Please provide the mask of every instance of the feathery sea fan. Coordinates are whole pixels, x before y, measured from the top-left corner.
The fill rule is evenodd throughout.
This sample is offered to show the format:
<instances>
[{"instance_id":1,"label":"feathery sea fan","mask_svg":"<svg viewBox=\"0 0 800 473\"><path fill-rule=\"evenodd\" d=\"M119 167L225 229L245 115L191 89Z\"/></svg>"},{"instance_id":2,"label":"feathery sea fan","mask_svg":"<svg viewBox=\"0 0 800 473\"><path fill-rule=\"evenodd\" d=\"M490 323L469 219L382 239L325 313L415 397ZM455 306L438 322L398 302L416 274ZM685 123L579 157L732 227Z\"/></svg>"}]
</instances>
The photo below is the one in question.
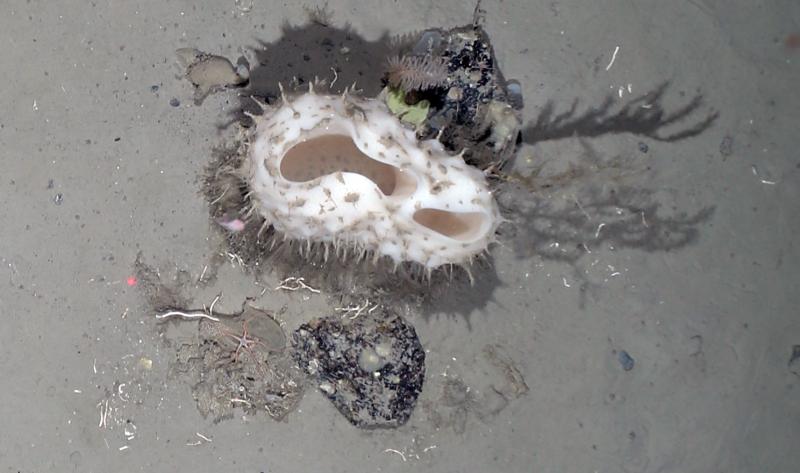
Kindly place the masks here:
<instances>
[{"instance_id":1,"label":"feathery sea fan","mask_svg":"<svg viewBox=\"0 0 800 473\"><path fill-rule=\"evenodd\" d=\"M424 90L439 87L446 84L448 77L448 63L443 57L427 56L394 56L387 59L386 76L389 84L406 92L414 90Z\"/></svg>"}]
</instances>

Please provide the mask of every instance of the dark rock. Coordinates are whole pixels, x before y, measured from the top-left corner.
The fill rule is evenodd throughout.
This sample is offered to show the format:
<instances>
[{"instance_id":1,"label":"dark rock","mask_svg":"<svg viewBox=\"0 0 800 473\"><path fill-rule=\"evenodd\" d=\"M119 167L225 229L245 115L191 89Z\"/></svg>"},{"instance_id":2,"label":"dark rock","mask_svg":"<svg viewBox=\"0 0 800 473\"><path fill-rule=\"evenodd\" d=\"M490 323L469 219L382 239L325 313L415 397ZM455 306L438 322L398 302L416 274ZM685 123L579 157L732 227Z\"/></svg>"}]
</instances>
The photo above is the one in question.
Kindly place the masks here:
<instances>
[{"instance_id":1,"label":"dark rock","mask_svg":"<svg viewBox=\"0 0 800 473\"><path fill-rule=\"evenodd\" d=\"M312 320L295 331L292 338L295 359L299 366L316 380L319 388L353 425L364 428L377 427L396 427L405 423L411 415L423 385L425 370L425 354L413 327L398 315L384 314L364 314L353 321L336 316Z\"/></svg>"},{"instance_id":2,"label":"dark rock","mask_svg":"<svg viewBox=\"0 0 800 473\"><path fill-rule=\"evenodd\" d=\"M632 370L635 364L635 360L629 355L627 351L623 350L618 352L618 360L620 364L625 371L628 371Z\"/></svg>"},{"instance_id":3,"label":"dark rock","mask_svg":"<svg viewBox=\"0 0 800 473\"><path fill-rule=\"evenodd\" d=\"M487 33L477 21L473 24L448 30L433 29L422 32L417 43L404 55L422 58L437 58L447 66L445 85L409 94L412 98L429 100L431 107L427 120L417 131L420 138L428 139L435 138L442 142L445 147L454 152L464 151L465 162L481 169L500 168L511 158L516 149L521 126L521 117L519 111L523 106L522 89L518 81L506 81L497 64L496 56Z\"/></svg>"},{"instance_id":4,"label":"dark rock","mask_svg":"<svg viewBox=\"0 0 800 473\"><path fill-rule=\"evenodd\" d=\"M794 345L792 348L792 353L788 363L789 370L796 375L800 376L800 345Z\"/></svg>"}]
</instances>

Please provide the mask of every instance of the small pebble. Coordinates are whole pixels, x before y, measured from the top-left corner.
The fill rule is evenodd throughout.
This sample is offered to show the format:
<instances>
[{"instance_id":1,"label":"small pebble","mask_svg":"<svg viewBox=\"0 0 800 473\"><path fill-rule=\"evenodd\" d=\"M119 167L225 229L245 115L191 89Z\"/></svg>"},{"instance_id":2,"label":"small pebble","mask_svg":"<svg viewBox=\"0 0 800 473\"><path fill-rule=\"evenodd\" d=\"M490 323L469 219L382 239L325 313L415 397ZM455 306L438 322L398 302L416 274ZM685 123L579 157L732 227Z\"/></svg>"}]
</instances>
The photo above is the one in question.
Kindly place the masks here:
<instances>
[{"instance_id":1,"label":"small pebble","mask_svg":"<svg viewBox=\"0 0 800 473\"><path fill-rule=\"evenodd\" d=\"M722 140L719 146L719 152L723 157L727 157L731 155L733 151L733 139L730 135L726 135Z\"/></svg>"},{"instance_id":2,"label":"small pebble","mask_svg":"<svg viewBox=\"0 0 800 473\"><path fill-rule=\"evenodd\" d=\"M461 88L457 87L453 87L449 89L447 94L447 98L452 101L459 101L463 97L463 93Z\"/></svg>"},{"instance_id":3,"label":"small pebble","mask_svg":"<svg viewBox=\"0 0 800 473\"><path fill-rule=\"evenodd\" d=\"M53 202L57 205L61 205L63 201L63 194L61 193L57 193L53 198Z\"/></svg>"},{"instance_id":4,"label":"small pebble","mask_svg":"<svg viewBox=\"0 0 800 473\"><path fill-rule=\"evenodd\" d=\"M247 63L238 63L235 69L236 70L236 74L243 79L249 79L250 74L249 67Z\"/></svg>"},{"instance_id":5,"label":"small pebble","mask_svg":"<svg viewBox=\"0 0 800 473\"><path fill-rule=\"evenodd\" d=\"M800 377L800 345L794 345L792 348L792 353L788 363L788 367L791 372Z\"/></svg>"},{"instance_id":6,"label":"small pebble","mask_svg":"<svg viewBox=\"0 0 800 473\"><path fill-rule=\"evenodd\" d=\"M703 341L703 337L700 335L695 335L690 338L690 343L689 356L697 356L702 354L703 348L702 349Z\"/></svg>"},{"instance_id":7,"label":"small pebble","mask_svg":"<svg viewBox=\"0 0 800 473\"><path fill-rule=\"evenodd\" d=\"M172 98L169 102L169 103L172 107L176 107L180 106L180 101L176 98Z\"/></svg>"},{"instance_id":8,"label":"small pebble","mask_svg":"<svg viewBox=\"0 0 800 473\"><path fill-rule=\"evenodd\" d=\"M517 110L521 110L524 106L524 102L521 85L517 80L512 79L512 80L507 81L506 85L508 100L512 107Z\"/></svg>"},{"instance_id":9,"label":"small pebble","mask_svg":"<svg viewBox=\"0 0 800 473\"><path fill-rule=\"evenodd\" d=\"M649 147L646 143L642 142L639 142L638 145L639 152L646 153L649 151Z\"/></svg>"},{"instance_id":10,"label":"small pebble","mask_svg":"<svg viewBox=\"0 0 800 473\"><path fill-rule=\"evenodd\" d=\"M625 371L629 371L633 369L635 362L633 358L625 350L621 350L618 354L618 359L620 364Z\"/></svg>"},{"instance_id":11,"label":"small pebble","mask_svg":"<svg viewBox=\"0 0 800 473\"><path fill-rule=\"evenodd\" d=\"M153 85L150 87L150 91L153 93L154 93L158 92L159 88L159 85Z\"/></svg>"}]
</instances>

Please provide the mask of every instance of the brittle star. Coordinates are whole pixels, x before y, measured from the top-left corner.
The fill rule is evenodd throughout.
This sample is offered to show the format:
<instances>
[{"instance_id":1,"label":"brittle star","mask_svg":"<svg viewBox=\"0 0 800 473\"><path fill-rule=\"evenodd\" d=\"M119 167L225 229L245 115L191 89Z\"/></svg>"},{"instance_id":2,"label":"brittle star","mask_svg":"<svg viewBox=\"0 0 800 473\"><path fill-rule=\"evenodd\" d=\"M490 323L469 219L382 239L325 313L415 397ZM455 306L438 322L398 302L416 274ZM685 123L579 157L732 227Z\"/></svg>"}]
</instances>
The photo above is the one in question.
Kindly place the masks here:
<instances>
[{"instance_id":1,"label":"brittle star","mask_svg":"<svg viewBox=\"0 0 800 473\"><path fill-rule=\"evenodd\" d=\"M264 345L258 338L248 338L247 321L248 320L244 320L242 325L243 327L242 335L240 336L233 333L227 333L228 337L229 336L238 342L238 345L235 350L232 356L234 361L238 361L240 350L244 349L250 351L251 346L258 344ZM251 357L255 362L255 357L251 351L250 353Z\"/></svg>"}]
</instances>

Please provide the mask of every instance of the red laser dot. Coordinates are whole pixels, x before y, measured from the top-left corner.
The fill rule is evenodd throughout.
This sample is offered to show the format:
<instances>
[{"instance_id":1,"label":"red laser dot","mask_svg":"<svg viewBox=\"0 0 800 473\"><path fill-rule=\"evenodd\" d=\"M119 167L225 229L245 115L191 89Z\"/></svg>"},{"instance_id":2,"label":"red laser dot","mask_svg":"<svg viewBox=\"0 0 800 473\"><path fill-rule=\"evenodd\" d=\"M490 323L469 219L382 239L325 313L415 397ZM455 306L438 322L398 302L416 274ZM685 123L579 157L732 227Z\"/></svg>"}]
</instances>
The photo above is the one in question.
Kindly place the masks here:
<instances>
[{"instance_id":1,"label":"red laser dot","mask_svg":"<svg viewBox=\"0 0 800 473\"><path fill-rule=\"evenodd\" d=\"M800 34L795 33L789 35L785 38L784 43L785 47L790 50L797 50L800 46Z\"/></svg>"},{"instance_id":2,"label":"red laser dot","mask_svg":"<svg viewBox=\"0 0 800 473\"><path fill-rule=\"evenodd\" d=\"M135 276L131 276L127 278L127 285L132 287L136 285L138 281L136 277Z\"/></svg>"}]
</instances>

